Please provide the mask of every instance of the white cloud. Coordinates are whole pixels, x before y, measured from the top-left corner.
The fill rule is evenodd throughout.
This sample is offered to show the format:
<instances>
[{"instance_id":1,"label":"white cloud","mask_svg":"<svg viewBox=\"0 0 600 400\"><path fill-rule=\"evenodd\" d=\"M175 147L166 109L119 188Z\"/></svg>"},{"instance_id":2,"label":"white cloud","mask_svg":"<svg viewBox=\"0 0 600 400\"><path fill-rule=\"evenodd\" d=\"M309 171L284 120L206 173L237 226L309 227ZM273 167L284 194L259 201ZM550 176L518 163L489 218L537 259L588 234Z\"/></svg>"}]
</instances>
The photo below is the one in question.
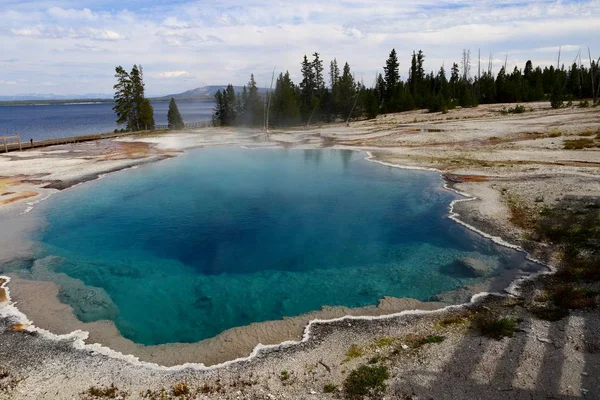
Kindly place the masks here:
<instances>
[{"instance_id":1,"label":"white cloud","mask_svg":"<svg viewBox=\"0 0 600 400\"><path fill-rule=\"evenodd\" d=\"M0 80L0 85L15 85L18 83L15 81L10 81Z\"/></svg>"},{"instance_id":2,"label":"white cloud","mask_svg":"<svg viewBox=\"0 0 600 400\"><path fill-rule=\"evenodd\" d=\"M561 46L557 46L543 47L535 49L535 51L539 52L548 53L558 53L559 49L561 50L559 51L577 51L582 48L580 47L582 46L574 45L563 45Z\"/></svg>"},{"instance_id":3,"label":"white cloud","mask_svg":"<svg viewBox=\"0 0 600 400\"><path fill-rule=\"evenodd\" d=\"M178 78L190 76L190 74L186 71L170 71L166 72L162 72L157 75L161 78Z\"/></svg>"},{"instance_id":4,"label":"white cloud","mask_svg":"<svg viewBox=\"0 0 600 400\"><path fill-rule=\"evenodd\" d=\"M168 17L163 21L162 25L172 29L178 29L189 28L190 25L188 23L180 21L177 17L170 16L172 17Z\"/></svg>"},{"instance_id":5,"label":"white cloud","mask_svg":"<svg viewBox=\"0 0 600 400\"><path fill-rule=\"evenodd\" d=\"M216 2L185 0L174 3L167 0L155 0L151 2L117 2L113 0L77 3L73 0L1 0L0 18L3 22L0 32L4 58L18 61L9 63L0 60L0 77L16 84L2 90L18 93L37 91L42 81L56 83L53 89L86 92L112 92L114 65L130 66L135 63L145 66L147 93L164 94L207 84L246 83L252 71L260 85L269 84L273 67L279 72L289 70L293 79L298 82L301 57L318 51L326 64L335 57L341 63L348 61L358 80L363 77L367 85L381 69L392 47L397 49L401 73L405 78L412 51L422 49L426 54L425 64L426 70L437 70L443 62L446 68L459 60L463 48L471 49L473 57L480 48L486 67L489 53L495 54L494 69L503 62L507 53L510 70L530 58L535 63L549 63L561 43L565 61L573 58L579 49L591 46L592 56L599 56L600 48L592 41L600 35L600 0L563 1L541 0L526 2L519 0L505 0L500 8L494 0L395 0L327 2L320 0L299 0L292 2L273 2L269 0L223 0Z\"/></svg>"},{"instance_id":6,"label":"white cloud","mask_svg":"<svg viewBox=\"0 0 600 400\"><path fill-rule=\"evenodd\" d=\"M53 7L47 10L49 15L55 18L60 19L97 20L99 15L94 14L89 8L85 8L80 10L76 9L66 9L58 7Z\"/></svg>"},{"instance_id":7,"label":"white cloud","mask_svg":"<svg viewBox=\"0 0 600 400\"><path fill-rule=\"evenodd\" d=\"M86 39L106 41L113 41L125 39L125 36L109 29L83 28L67 28L59 26L36 26L36 27L17 29L11 29L10 32L16 36L33 37L43 39L63 39L67 38L76 39Z\"/></svg>"}]
</instances>

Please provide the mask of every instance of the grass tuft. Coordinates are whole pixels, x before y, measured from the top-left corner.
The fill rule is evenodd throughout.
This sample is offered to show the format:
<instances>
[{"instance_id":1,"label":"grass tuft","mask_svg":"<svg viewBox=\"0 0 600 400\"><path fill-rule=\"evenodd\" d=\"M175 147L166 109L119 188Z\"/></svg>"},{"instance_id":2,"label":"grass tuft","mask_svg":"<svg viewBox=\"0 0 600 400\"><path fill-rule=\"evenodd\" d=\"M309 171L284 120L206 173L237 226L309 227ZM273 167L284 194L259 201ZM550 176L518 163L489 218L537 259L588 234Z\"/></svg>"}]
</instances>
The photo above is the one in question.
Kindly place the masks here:
<instances>
[{"instance_id":1,"label":"grass tuft","mask_svg":"<svg viewBox=\"0 0 600 400\"><path fill-rule=\"evenodd\" d=\"M390 345L396 341L396 338L390 337L381 337L383 338L379 338L374 341L373 346L376 348L381 348L386 347Z\"/></svg>"},{"instance_id":2,"label":"grass tuft","mask_svg":"<svg viewBox=\"0 0 600 400\"><path fill-rule=\"evenodd\" d=\"M574 150L590 148L600 147L600 144L595 142L595 140L591 138L581 138L583 139L564 140L564 149L569 150Z\"/></svg>"},{"instance_id":3,"label":"grass tuft","mask_svg":"<svg viewBox=\"0 0 600 400\"><path fill-rule=\"evenodd\" d=\"M352 344L349 348L346 353L346 357L344 361L345 362L349 361L353 359L358 358L364 355L365 351L365 350L355 344Z\"/></svg>"},{"instance_id":4,"label":"grass tuft","mask_svg":"<svg viewBox=\"0 0 600 400\"><path fill-rule=\"evenodd\" d=\"M123 399L127 397L128 393L120 390L113 384L109 385L111 386L105 387L99 387L93 386L88 389L81 394L85 397L96 399Z\"/></svg>"},{"instance_id":5,"label":"grass tuft","mask_svg":"<svg viewBox=\"0 0 600 400\"><path fill-rule=\"evenodd\" d=\"M481 335L499 340L505 337L512 337L517 329L517 322L514 318L506 317L500 317L487 313L482 313L477 316L474 321L475 327Z\"/></svg>"},{"instance_id":6,"label":"grass tuft","mask_svg":"<svg viewBox=\"0 0 600 400\"><path fill-rule=\"evenodd\" d=\"M175 384L174 384L171 391L174 396L184 396L189 394L190 390L186 382L179 382Z\"/></svg>"},{"instance_id":7,"label":"grass tuft","mask_svg":"<svg viewBox=\"0 0 600 400\"><path fill-rule=\"evenodd\" d=\"M365 395L373 397L378 396L385 391L387 387L385 382L389 377L388 367L382 366L374 366L362 365L351 372L345 380L344 383L344 394L347 399L363 399Z\"/></svg>"},{"instance_id":8,"label":"grass tuft","mask_svg":"<svg viewBox=\"0 0 600 400\"><path fill-rule=\"evenodd\" d=\"M326 393L333 393L337 389L337 385L336 385L332 383L328 383L324 385L323 392Z\"/></svg>"},{"instance_id":9,"label":"grass tuft","mask_svg":"<svg viewBox=\"0 0 600 400\"><path fill-rule=\"evenodd\" d=\"M424 345L434 343L439 343L443 342L445 338L443 336L435 335L431 335L427 336L410 336L406 338L406 341L409 346L414 349L420 348Z\"/></svg>"}]
</instances>

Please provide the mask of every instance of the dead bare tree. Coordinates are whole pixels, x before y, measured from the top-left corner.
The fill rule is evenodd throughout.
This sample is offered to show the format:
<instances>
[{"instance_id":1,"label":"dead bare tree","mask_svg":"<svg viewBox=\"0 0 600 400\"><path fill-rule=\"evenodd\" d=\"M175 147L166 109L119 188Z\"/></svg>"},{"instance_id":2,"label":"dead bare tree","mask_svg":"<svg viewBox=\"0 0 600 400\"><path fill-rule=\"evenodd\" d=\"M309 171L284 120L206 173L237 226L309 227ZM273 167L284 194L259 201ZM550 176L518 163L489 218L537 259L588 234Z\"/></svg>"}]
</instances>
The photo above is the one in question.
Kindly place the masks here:
<instances>
[{"instance_id":1,"label":"dead bare tree","mask_svg":"<svg viewBox=\"0 0 600 400\"><path fill-rule=\"evenodd\" d=\"M590 65L590 74L591 78L592 90L593 104L596 104L596 100L595 83L596 76L595 71L594 65L592 61L590 48L588 46L588 53Z\"/></svg>"},{"instance_id":2,"label":"dead bare tree","mask_svg":"<svg viewBox=\"0 0 600 400\"><path fill-rule=\"evenodd\" d=\"M267 103L266 116L265 121L264 128L267 134L269 133L269 117L271 101L273 89L273 85L275 72L275 66L272 74L272 78L270 87L269 92L267 95Z\"/></svg>"},{"instance_id":3,"label":"dead bare tree","mask_svg":"<svg viewBox=\"0 0 600 400\"><path fill-rule=\"evenodd\" d=\"M481 83L481 52L479 48L478 53L478 74L477 93L478 97L479 97L481 92L480 87Z\"/></svg>"},{"instance_id":4,"label":"dead bare tree","mask_svg":"<svg viewBox=\"0 0 600 400\"><path fill-rule=\"evenodd\" d=\"M471 66L470 59L470 50L468 50L464 49L463 52L462 63L463 79L465 82L469 81L470 77L470 70Z\"/></svg>"}]
</instances>

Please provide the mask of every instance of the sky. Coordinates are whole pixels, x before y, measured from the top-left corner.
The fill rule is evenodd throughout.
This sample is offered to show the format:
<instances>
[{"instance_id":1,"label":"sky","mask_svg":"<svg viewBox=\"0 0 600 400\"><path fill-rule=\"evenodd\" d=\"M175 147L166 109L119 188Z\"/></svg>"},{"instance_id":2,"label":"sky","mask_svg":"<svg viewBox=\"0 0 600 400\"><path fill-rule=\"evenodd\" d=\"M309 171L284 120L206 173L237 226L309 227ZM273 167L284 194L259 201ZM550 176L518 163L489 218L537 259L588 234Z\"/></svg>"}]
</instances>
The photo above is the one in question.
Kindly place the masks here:
<instances>
[{"instance_id":1,"label":"sky","mask_svg":"<svg viewBox=\"0 0 600 400\"><path fill-rule=\"evenodd\" d=\"M562 63L571 64L581 48L582 62L589 65L588 46L596 59L600 53L600 0L540 1L507 0L503 1L451 0L348 0L342 1L308 0L280 1L254 0L0 0L0 95L112 93L115 66L122 65L129 70L134 63L143 65L147 94L152 95L167 95L206 85L231 83L242 86L253 72L260 86L269 86L273 69L278 72L289 70L293 80L299 82L301 57L318 52L327 65L335 57L341 65L348 61L356 78L369 87L382 69L391 49L395 48L399 56L401 76L406 77L413 50L424 50L426 70L438 70L442 64L449 70L453 62L459 63L463 49L471 50L472 71L476 71L479 50L485 69L491 54L495 73L506 60L509 68L522 68L528 59L540 65L556 64L558 49L562 45Z\"/></svg>"}]
</instances>

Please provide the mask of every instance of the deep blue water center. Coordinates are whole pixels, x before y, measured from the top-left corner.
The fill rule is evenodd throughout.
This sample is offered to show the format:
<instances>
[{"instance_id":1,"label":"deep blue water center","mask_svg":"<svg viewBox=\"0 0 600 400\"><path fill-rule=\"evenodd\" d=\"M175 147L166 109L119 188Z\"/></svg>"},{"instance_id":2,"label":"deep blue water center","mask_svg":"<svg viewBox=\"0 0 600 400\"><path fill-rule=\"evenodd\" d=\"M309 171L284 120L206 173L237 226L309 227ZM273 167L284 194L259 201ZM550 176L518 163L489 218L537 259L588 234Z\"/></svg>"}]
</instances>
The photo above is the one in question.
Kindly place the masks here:
<instances>
[{"instance_id":1,"label":"deep blue water center","mask_svg":"<svg viewBox=\"0 0 600 400\"><path fill-rule=\"evenodd\" d=\"M153 344L196 341L213 336L229 328L304 313L328 305L360 306L374 304L384 296L425 298L470 282L471 278L447 275L443 270L461 257L473 257L493 267L502 257L495 244L475 236L447 218L449 203L458 196L442 187L440 175L429 172L400 170L365 161L365 153L335 150L307 150L214 148L193 150L174 159L113 174L66 191L45 202L41 209L48 223L39 240L43 244L38 259L47 263L45 268L83 281L87 286L102 288L108 297L65 288L63 300L72 305L82 321L112 318L123 335L138 343Z\"/></svg>"}]
</instances>

